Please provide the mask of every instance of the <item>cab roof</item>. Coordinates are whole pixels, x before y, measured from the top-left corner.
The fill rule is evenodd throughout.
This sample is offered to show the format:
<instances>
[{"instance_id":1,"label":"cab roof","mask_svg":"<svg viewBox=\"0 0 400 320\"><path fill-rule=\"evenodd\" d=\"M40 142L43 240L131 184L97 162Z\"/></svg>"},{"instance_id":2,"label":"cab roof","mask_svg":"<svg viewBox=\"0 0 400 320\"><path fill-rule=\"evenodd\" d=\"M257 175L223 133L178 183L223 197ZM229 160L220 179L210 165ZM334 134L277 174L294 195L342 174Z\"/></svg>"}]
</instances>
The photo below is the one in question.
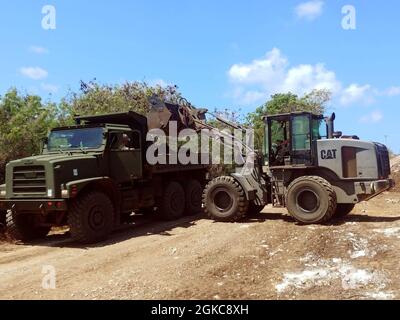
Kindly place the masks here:
<instances>
[{"instance_id":1,"label":"cab roof","mask_svg":"<svg viewBox=\"0 0 400 320\"><path fill-rule=\"evenodd\" d=\"M76 116L75 120L78 126L83 121L85 124L92 125L110 124L115 125L127 125L133 129L137 129L144 133L147 131L147 118L144 116L132 111L121 113L114 113L102 115L86 116Z\"/></svg>"}]
</instances>

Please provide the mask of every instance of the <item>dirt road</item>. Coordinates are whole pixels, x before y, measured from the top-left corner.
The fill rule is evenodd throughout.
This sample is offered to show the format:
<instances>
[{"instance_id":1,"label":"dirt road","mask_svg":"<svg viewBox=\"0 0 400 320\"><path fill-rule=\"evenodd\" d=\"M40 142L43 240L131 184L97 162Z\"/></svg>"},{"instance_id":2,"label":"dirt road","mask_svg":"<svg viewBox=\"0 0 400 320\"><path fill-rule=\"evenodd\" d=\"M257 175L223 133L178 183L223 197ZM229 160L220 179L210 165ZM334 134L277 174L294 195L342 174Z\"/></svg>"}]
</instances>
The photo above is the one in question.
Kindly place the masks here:
<instances>
[{"instance_id":1,"label":"dirt road","mask_svg":"<svg viewBox=\"0 0 400 320\"><path fill-rule=\"evenodd\" d=\"M174 223L163 223L151 221L137 221L138 225L115 233L109 241L87 248L75 246L66 235L52 235L45 241L30 245L19 245L4 243L0 245L0 299L178 299L182 298L229 299L400 299L400 193L386 193L371 201L357 206L353 213L345 219L326 226L299 226L282 210L267 208L256 218L233 224L215 223L208 220L186 218ZM48 270L54 266L56 274L56 289L42 289L42 282Z\"/></svg>"}]
</instances>

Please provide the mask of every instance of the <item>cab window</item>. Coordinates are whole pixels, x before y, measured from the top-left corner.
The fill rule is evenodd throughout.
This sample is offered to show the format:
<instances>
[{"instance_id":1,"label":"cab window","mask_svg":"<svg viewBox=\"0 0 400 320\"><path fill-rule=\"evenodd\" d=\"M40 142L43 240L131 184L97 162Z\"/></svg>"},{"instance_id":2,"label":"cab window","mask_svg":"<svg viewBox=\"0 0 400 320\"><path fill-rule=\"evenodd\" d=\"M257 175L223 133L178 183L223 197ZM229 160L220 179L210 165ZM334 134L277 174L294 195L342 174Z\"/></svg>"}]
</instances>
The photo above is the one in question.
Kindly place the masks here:
<instances>
[{"instance_id":1,"label":"cab window","mask_svg":"<svg viewBox=\"0 0 400 320\"><path fill-rule=\"evenodd\" d=\"M126 151L139 150L140 148L140 136L138 132L113 132L110 136L110 147L112 151Z\"/></svg>"},{"instance_id":2,"label":"cab window","mask_svg":"<svg viewBox=\"0 0 400 320\"><path fill-rule=\"evenodd\" d=\"M306 150L310 150L311 146L310 142L310 121L308 116L296 116L293 118L292 125L292 142L293 150L296 151Z\"/></svg>"}]
</instances>

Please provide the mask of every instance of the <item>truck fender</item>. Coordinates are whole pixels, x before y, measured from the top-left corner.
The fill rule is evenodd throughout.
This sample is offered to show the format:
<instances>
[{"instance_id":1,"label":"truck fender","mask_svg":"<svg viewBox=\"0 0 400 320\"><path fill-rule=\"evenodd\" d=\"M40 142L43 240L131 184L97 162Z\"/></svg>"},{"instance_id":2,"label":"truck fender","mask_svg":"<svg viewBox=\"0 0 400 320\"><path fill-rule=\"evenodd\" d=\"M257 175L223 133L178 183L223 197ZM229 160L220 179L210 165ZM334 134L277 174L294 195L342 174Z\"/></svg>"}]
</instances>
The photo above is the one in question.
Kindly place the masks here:
<instances>
[{"instance_id":1,"label":"truck fender","mask_svg":"<svg viewBox=\"0 0 400 320\"><path fill-rule=\"evenodd\" d=\"M248 201L251 201L256 199L256 189L252 187L246 178L242 175L238 173L232 173L231 175L240 185L243 189L245 193L246 197Z\"/></svg>"},{"instance_id":2,"label":"truck fender","mask_svg":"<svg viewBox=\"0 0 400 320\"><path fill-rule=\"evenodd\" d=\"M62 196L62 198L72 198L79 194L81 190L82 190L87 186L92 183L97 182L105 182L110 183L114 185L114 182L108 177L96 177L94 178L90 178L79 180L72 181L68 182L65 186L65 189L68 190L68 195Z\"/></svg>"}]
</instances>

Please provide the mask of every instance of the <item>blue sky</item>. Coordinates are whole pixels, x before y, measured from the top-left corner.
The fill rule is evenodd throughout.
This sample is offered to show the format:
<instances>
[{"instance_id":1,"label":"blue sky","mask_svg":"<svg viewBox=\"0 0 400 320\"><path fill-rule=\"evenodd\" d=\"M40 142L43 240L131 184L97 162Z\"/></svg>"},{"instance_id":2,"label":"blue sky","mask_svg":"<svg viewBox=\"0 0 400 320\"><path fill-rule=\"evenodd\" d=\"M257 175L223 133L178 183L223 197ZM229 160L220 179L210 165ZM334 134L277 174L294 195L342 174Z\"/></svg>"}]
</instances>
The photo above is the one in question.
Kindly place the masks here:
<instances>
[{"instance_id":1,"label":"blue sky","mask_svg":"<svg viewBox=\"0 0 400 320\"><path fill-rule=\"evenodd\" d=\"M0 95L12 86L39 94L47 99L58 100L70 89L78 90L80 80L96 79L104 83L116 83L126 81L145 80L151 83L173 83L179 86L183 94L197 106L236 109L244 113L253 110L275 92L290 91L301 94L314 88L327 87L333 91L334 97L329 109L337 113L337 129L347 134L359 134L362 139L386 142L396 152L400 153L400 133L398 122L400 115L400 47L398 39L400 28L400 2L395 0L377 1L348 0L344 1L313 0L263 1L204 0L134 1L78 1L74 0L54 1L8 1L0 0L0 17L1 42L0 59ZM52 4L56 10L56 30L42 29L42 7ZM342 26L344 5L353 5L356 15L356 30L345 30Z\"/></svg>"}]
</instances>

